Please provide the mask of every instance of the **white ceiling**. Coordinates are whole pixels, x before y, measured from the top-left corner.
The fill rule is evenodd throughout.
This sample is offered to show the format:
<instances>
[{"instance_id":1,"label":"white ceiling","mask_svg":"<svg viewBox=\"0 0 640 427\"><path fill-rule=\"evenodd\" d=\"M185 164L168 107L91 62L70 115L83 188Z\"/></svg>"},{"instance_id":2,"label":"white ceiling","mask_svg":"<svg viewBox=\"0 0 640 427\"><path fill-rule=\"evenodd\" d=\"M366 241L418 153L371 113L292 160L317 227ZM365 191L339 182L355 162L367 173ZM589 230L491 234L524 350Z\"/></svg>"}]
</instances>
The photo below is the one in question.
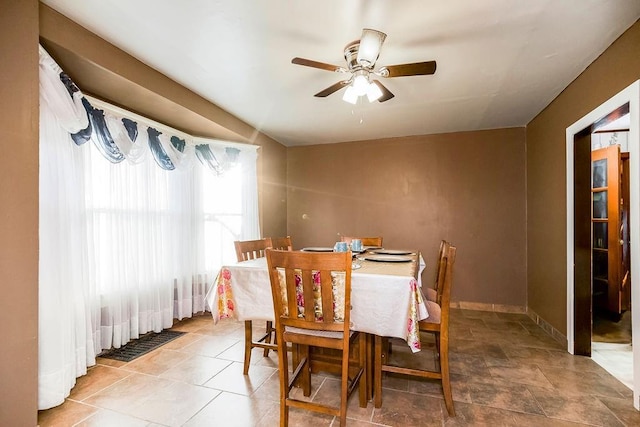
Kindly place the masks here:
<instances>
[{"instance_id":1,"label":"white ceiling","mask_svg":"<svg viewBox=\"0 0 640 427\"><path fill-rule=\"evenodd\" d=\"M93 32L278 141L288 146L508 127L525 126L618 37L640 17L640 1L636 0L324 0L181 0L41 0ZM295 56L343 66L343 46L360 37L363 27L378 29L388 34L376 66L435 60L438 66L435 75L381 79L396 97L384 103L365 101L354 106L342 101L342 90L324 99L312 95L344 78L341 74L290 64Z\"/></svg>"}]
</instances>

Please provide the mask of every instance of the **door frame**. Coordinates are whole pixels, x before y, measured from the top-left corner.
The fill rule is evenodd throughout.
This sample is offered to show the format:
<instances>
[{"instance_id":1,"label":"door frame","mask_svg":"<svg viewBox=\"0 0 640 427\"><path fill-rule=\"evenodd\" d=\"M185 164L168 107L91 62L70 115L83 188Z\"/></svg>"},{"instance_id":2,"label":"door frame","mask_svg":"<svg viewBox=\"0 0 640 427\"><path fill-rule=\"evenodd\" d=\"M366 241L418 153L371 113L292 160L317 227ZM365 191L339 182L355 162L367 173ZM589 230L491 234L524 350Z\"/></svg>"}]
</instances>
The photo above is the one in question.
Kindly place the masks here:
<instances>
[{"instance_id":1,"label":"door frame","mask_svg":"<svg viewBox=\"0 0 640 427\"><path fill-rule=\"evenodd\" d=\"M633 244L640 241L640 84L638 80L577 121L566 129L566 201L567 211L566 216L567 226L566 230L567 238L566 244L567 262L566 268L567 276L566 290L567 294L566 306L567 314L567 341L569 353L574 354L575 330L574 287L574 159L574 136L611 112L629 102L630 127L629 132L630 211L631 246L640 252L640 244ZM632 342L640 343L640 257L636 256L631 258L631 306L635 308L632 312ZM634 407L640 411L640 345L633 345L633 397Z\"/></svg>"}]
</instances>

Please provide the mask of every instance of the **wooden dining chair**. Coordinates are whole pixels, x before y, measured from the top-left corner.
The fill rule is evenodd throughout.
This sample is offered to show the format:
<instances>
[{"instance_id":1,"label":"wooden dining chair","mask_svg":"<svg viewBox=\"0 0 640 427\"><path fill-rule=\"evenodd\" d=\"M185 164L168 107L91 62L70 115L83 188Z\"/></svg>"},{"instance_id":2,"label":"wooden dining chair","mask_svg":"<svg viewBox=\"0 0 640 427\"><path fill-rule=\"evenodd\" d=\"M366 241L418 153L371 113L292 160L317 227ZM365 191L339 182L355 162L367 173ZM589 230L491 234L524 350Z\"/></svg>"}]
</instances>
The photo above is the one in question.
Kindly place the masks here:
<instances>
[{"instance_id":1,"label":"wooden dining chair","mask_svg":"<svg viewBox=\"0 0 640 427\"><path fill-rule=\"evenodd\" d=\"M271 237L272 244L272 248L274 249L281 250L289 250L289 251L293 250L292 241L291 237L289 236L285 236L287 237Z\"/></svg>"},{"instance_id":2,"label":"wooden dining chair","mask_svg":"<svg viewBox=\"0 0 640 427\"><path fill-rule=\"evenodd\" d=\"M280 426L288 426L289 408L294 407L337 416L341 426L345 426L348 399L357 386L359 390L360 407L367 407L366 373L366 334L349 330L350 321L352 260L350 252L326 253L295 251L283 251L268 249L267 260L273 299L279 363L280 397ZM305 397L311 395L312 350L331 349L340 353L338 363L341 380L339 406L293 398L290 393L295 382L299 380ZM291 377L289 371L289 356L287 350L289 343L298 355L293 360Z\"/></svg>"},{"instance_id":3,"label":"wooden dining chair","mask_svg":"<svg viewBox=\"0 0 640 427\"><path fill-rule=\"evenodd\" d=\"M272 321L266 321L265 328L265 333L257 340L253 340L253 325L251 320L244 321L245 330L244 363L243 371L244 375L248 375L252 350L254 348L260 348L264 349L263 356L267 357L270 350L276 350L276 345L272 342L272 338L275 338L275 329ZM265 253L266 249L272 247L272 242L270 238L256 240L236 241L234 243L238 262L265 257Z\"/></svg>"},{"instance_id":4,"label":"wooden dining chair","mask_svg":"<svg viewBox=\"0 0 640 427\"><path fill-rule=\"evenodd\" d=\"M456 255L456 247L450 244L442 258L442 264L440 268L444 270L442 277L441 305L431 301L426 301L429 318L419 321L419 332L435 333L439 351L437 361L438 369L434 371L391 365L388 361L388 355L383 352L385 337L375 336L374 357L374 407L381 407L382 401L382 372L396 373L423 378L437 379L441 381L445 405L450 416L455 416L455 412L451 389L449 369L449 329L450 297L453 275L453 267ZM419 353L413 357L420 357Z\"/></svg>"},{"instance_id":5,"label":"wooden dining chair","mask_svg":"<svg viewBox=\"0 0 640 427\"><path fill-rule=\"evenodd\" d=\"M438 259L436 263L436 279L434 284L434 288L427 287L423 289L425 298L429 301L435 302L439 305L441 303L440 299L441 299L442 290L440 287L443 285L444 281L441 276L444 274L444 269L441 268L442 262L451 244L445 240L441 240L440 245L438 256Z\"/></svg>"},{"instance_id":6,"label":"wooden dining chair","mask_svg":"<svg viewBox=\"0 0 640 427\"><path fill-rule=\"evenodd\" d=\"M362 246L382 247L383 238L382 236L372 237L357 237L341 236L341 241L344 242L350 243L354 239L360 239L362 242Z\"/></svg>"}]
</instances>

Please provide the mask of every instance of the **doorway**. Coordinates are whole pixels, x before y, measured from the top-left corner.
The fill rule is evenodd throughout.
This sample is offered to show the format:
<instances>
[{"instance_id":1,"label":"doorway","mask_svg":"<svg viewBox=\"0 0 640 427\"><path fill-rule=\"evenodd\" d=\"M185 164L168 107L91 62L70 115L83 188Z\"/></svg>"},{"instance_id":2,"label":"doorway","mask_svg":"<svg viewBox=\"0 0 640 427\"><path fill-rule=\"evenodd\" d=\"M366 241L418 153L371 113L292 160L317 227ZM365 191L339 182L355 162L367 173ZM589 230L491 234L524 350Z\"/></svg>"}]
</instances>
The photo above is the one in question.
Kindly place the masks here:
<instances>
[{"instance_id":1,"label":"doorway","mask_svg":"<svg viewBox=\"0 0 640 427\"><path fill-rule=\"evenodd\" d=\"M588 356L624 384L633 390L633 365L630 291L631 287L630 266L631 247L629 239L629 158L628 141L629 119L629 104L625 104L594 125L591 137L591 189L592 211L590 220L591 224L591 262L592 270L591 291L592 313L591 352Z\"/></svg>"},{"instance_id":2,"label":"doorway","mask_svg":"<svg viewBox=\"0 0 640 427\"><path fill-rule=\"evenodd\" d=\"M640 81L637 81L568 128L566 134L567 173L566 177L567 191L567 331L568 351L573 354L591 354L592 320L591 290L592 276L591 263L593 242L591 218L592 203L591 196L591 134L590 129L602 119L626 104L629 106L629 130L628 137L629 151L630 225L630 242L640 242L640 160ZM633 347L633 373L634 407L640 410L640 344ZM640 256L631 260L631 307L640 307L640 292L635 292L639 285ZM632 341L640 342L640 309L631 310ZM585 217L589 221L585 227Z\"/></svg>"}]
</instances>

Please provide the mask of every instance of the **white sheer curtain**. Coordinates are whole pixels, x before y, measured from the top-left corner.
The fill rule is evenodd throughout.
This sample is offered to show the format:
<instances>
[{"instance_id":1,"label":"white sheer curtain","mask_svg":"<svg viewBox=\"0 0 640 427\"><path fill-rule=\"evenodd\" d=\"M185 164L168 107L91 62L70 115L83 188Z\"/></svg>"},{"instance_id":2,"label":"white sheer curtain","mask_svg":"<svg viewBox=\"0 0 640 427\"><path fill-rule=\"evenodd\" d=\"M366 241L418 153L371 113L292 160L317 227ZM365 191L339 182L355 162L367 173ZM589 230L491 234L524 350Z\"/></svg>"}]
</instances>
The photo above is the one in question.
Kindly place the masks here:
<instances>
[{"instance_id":1,"label":"white sheer curtain","mask_svg":"<svg viewBox=\"0 0 640 427\"><path fill-rule=\"evenodd\" d=\"M113 164L106 161L98 151L89 146L76 147L86 152L89 167L84 175L86 214L90 279L97 287L101 304L100 335L102 348L118 347L148 331L158 332L173 325L174 284L191 284L193 272L204 271L204 266L196 266L196 246L192 231L195 226L191 213L193 196L193 179L190 171L166 171L149 161L133 166L126 164ZM192 315L190 310L179 317Z\"/></svg>"},{"instance_id":2,"label":"white sheer curtain","mask_svg":"<svg viewBox=\"0 0 640 427\"><path fill-rule=\"evenodd\" d=\"M40 178L39 409L46 409L62 403L79 376L84 374L102 350L123 345L142 334L171 327L174 318L180 319L204 310L204 296L221 264L234 254L232 241L248 234L259 236L257 206L256 168L256 147L245 149L214 144L202 146L202 152L211 154L206 162L198 162L189 136L176 132L171 138L165 129L153 143L154 123L145 124L136 116L138 137L133 139L116 111L89 116L81 100L86 99L78 89L74 92L61 83L62 71L41 47ZM77 134L91 123L93 127L89 141L85 143ZM107 131L99 135L100 116Z\"/></svg>"},{"instance_id":3,"label":"white sheer curtain","mask_svg":"<svg viewBox=\"0 0 640 427\"><path fill-rule=\"evenodd\" d=\"M53 114L49 104L41 101L40 118L40 219L39 242L40 246L39 265L39 408L44 409L60 404L69 393L75 382L76 377L85 374L87 366L95 365L96 343L96 331L93 327L97 305L92 303L92 295L96 294L95 285L89 281L87 258L88 247L86 225L83 212L83 202L77 195L82 191L83 165L79 160L83 155L71 142L67 133Z\"/></svg>"}]
</instances>

